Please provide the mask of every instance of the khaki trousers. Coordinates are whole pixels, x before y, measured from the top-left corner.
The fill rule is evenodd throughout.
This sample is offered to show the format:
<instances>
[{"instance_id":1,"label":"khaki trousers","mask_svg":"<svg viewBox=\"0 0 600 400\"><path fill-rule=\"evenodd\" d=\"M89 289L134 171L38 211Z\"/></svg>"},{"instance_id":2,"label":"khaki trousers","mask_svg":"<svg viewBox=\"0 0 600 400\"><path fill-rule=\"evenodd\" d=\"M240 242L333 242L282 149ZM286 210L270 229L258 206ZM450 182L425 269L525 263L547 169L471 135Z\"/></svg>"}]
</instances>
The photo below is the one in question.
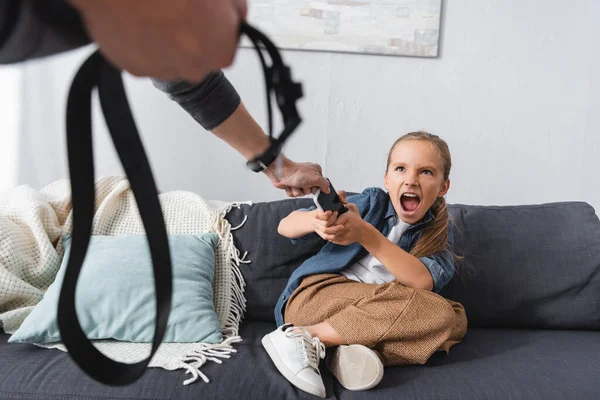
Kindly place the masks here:
<instances>
[{"instance_id":1,"label":"khaki trousers","mask_svg":"<svg viewBox=\"0 0 600 400\"><path fill-rule=\"evenodd\" d=\"M338 274L319 274L306 277L287 302L284 315L285 322L300 326L305 326L328 322L339 335L349 344L362 344L372 349L378 353L384 365L424 364L435 351L449 352L450 348L464 338L467 328L467 321L463 305L444 298L433 292L426 290L409 288L396 282L381 284L367 284L354 281Z\"/></svg>"}]
</instances>

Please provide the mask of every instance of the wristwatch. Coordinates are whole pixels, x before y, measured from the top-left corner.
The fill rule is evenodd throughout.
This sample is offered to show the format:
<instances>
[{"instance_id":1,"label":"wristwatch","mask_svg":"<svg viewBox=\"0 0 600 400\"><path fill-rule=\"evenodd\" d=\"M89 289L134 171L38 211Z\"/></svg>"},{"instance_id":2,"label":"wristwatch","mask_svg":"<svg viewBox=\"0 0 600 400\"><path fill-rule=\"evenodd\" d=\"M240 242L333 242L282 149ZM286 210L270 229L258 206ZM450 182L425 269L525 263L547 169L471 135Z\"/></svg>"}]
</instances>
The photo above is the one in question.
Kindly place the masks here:
<instances>
[{"instance_id":1,"label":"wristwatch","mask_svg":"<svg viewBox=\"0 0 600 400\"><path fill-rule=\"evenodd\" d=\"M277 158L280 153L280 147L276 140L272 140L272 145L264 152L258 156L246 162L246 166L251 170L258 173L262 172L270 166Z\"/></svg>"}]
</instances>

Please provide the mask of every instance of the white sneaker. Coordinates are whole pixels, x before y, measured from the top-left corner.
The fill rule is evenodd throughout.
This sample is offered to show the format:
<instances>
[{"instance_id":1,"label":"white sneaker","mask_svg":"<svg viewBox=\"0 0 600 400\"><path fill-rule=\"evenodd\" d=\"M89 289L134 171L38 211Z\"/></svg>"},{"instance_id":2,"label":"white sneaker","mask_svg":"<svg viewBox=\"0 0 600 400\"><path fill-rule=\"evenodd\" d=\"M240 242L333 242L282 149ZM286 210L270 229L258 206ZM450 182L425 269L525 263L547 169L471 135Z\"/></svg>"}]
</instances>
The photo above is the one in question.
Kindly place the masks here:
<instances>
[{"instance_id":1,"label":"white sneaker","mask_svg":"<svg viewBox=\"0 0 600 400\"><path fill-rule=\"evenodd\" d=\"M362 390L366 390L374 387L380 382L383 377L384 367L378 355L372 350L365 346L357 344L351 345L343 345L331 349L330 353L327 358L327 367L337 379L346 389L355 391Z\"/></svg>"},{"instance_id":2,"label":"white sneaker","mask_svg":"<svg viewBox=\"0 0 600 400\"><path fill-rule=\"evenodd\" d=\"M323 398L326 398L326 392L319 368L320 359L325 358L325 345L317 338L313 338L305 329L296 327L290 324L285 324L262 338L262 343L277 368L282 375L295 386L304 391Z\"/></svg>"}]
</instances>

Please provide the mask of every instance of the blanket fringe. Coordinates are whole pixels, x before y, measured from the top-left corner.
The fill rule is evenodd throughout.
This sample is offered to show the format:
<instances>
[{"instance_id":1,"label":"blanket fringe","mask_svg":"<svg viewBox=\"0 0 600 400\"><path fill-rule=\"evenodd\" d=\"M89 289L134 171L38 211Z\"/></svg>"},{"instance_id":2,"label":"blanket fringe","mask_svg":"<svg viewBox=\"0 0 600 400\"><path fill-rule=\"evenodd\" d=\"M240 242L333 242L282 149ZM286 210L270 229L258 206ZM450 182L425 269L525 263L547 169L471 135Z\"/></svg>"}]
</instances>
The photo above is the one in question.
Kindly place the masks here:
<instances>
[{"instance_id":1,"label":"blanket fringe","mask_svg":"<svg viewBox=\"0 0 600 400\"><path fill-rule=\"evenodd\" d=\"M246 264L252 261L247 259L247 250L241 257L239 249L234 245L232 232L242 227L248 221L245 215L243 222L234 228L224 217L235 207L240 208L242 204L254 205L252 202L235 202L227 205L214 214L210 229L219 235L221 245L227 246L229 255L231 253L230 265L235 277L232 293L232 300L231 311L222 328L222 335L228 338L219 344L207 344L203 345L184 357L180 366L182 369L186 369L186 374L192 374L191 378L184 381L183 385L188 385L196 381L200 378L208 384L209 379L200 369L208 360L221 364L223 358L230 358L230 354L238 351L231 346L235 343L243 342L239 334L239 326L246 312L245 283L240 268L240 264Z\"/></svg>"},{"instance_id":2,"label":"blanket fringe","mask_svg":"<svg viewBox=\"0 0 600 400\"><path fill-rule=\"evenodd\" d=\"M243 220L240 224L235 227L231 227L230 230L233 231L234 231L240 228L244 225L247 220L247 215L245 215Z\"/></svg>"},{"instance_id":3,"label":"blanket fringe","mask_svg":"<svg viewBox=\"0 0 600 400\"><path fill-rule=\"evenodd\" d=\"M240 258L240 252L234 244L231 224L224 217L235 207L239 209L242 204L254 205L252 202L235 202L229 204L221 209L215 216L213 223L213 230L219 234L221 241L225 241L225 245L232 250L227 252L233 255L230 261L230 266L235 276L235 283L232 291L233 301L231 313L228 317L224 327L222 329L225 336L231 335L234 336L239 336L239 325L243 317L246 310L246 300L244 295L245 289L245 283L240 268L240 264L245 263L250 263L250 260L246 260L247 251ZM245 216L243 223L234 228L238 229L247 221L247 216Z\"/></svg>"},{"instance_id":4,"label":"blanket fringe","mask_svg":"<svg viewBox=\"0 0 600 400\"><path fill-rule=\"evenodd\" d=\"M235 343L238 343L242 341L241 337L235 336L227 339L221 343L217 344L207 344L196 349L190 354L183 359L180 368L187 370L185 374L191 374L192 377L184 381L182 385L188 385L196 381L200 378L206 383L211 382L208 378L200 369L208 360L220 364L222 363L221 358L229 359L231 353L235 353L238 351L231 346Z\"/></svg>"}]
</instances>

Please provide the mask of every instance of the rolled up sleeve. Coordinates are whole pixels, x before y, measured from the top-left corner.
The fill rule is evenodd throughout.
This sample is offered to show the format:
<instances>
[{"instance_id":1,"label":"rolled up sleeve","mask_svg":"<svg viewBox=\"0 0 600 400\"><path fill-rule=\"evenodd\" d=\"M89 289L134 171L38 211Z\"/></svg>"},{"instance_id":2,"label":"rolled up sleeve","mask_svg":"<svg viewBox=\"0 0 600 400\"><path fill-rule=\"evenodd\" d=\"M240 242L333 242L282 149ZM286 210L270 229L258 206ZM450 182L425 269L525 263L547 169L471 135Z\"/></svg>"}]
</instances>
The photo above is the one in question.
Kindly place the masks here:
<instances>
[{"instance_id":1,"label":"rolled up sleeve","mask_svg":"<svg viewBox=\"0 0 600 400\"><path fill-rule=\"evenodd\" d=\"M418 258L427 268L430 272L433 279L434 286L433 291L439 293L442 289L453 277L455 273L455 260L450 250L453 246L454 240L452 225L449 225L449 232L448 250L426 257Z\"/></svg>"},{"instance_id":2,"label":"rolled up sleeve","mask_svg":"<svg viewBox=\"0 0 600 400\"><path fill-rule=\"evenodd\" d=\"M177 103L205 129L209 131L217 127L232 115L241 102L241 98L233 86L225 76L223 71L211 73L204 79L200 82L195 83L183 80L175 81L167 81L156 79L151 80L156 88L166 93L168 97Z\"/></svg>"},{"instance_id":3,"label":"rolled up sleeve","mask_svg":"<svg viewBox=\"0 0 600 400\"><path fill-rule=\"evenodd\" d=\"M434 292L439 293L444 286L453 278L455 270L452 255L448 252L444 252L443 255L437 255L418 258L428 269L433 279L434 287Z\"/></svg>"}]
</instances>

